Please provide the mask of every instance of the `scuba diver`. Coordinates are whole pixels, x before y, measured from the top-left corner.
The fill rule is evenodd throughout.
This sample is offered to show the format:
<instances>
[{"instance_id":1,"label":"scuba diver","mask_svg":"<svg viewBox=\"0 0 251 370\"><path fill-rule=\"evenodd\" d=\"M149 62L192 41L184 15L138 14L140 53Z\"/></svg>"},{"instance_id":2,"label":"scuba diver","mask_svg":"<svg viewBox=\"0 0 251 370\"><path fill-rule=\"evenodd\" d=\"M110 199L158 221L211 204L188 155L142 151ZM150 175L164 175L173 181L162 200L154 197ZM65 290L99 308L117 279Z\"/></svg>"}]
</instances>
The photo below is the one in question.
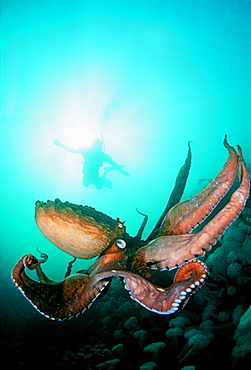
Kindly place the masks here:
<instances>
[{"instance_id":1,"label":"scuba diver","mask_svg":"<svg viewBox=\"0 0 251 370\"><path fill-rule=\"evenodd\" d=\"M55 145L60 147L71 153L77 154L81 154L84 160L82 169L83 177L82 185L87 187L93 183L97 189L101 189L104 186L112 189L112 181L106 178L108 172L112 170L116 170L120 171L123 175L129 176L129 173L123 169L124 165L120 165L113 161L111 157L107 154L103 152L103 142L98 138L93 141L91 148L85 147L80 148L76 149L64 145L61 141L57 140L53 141ZM100 169L104 172L100 175ZM103 163L106 163L111 166L107 166Z\"/></svg>"}]
</instances>

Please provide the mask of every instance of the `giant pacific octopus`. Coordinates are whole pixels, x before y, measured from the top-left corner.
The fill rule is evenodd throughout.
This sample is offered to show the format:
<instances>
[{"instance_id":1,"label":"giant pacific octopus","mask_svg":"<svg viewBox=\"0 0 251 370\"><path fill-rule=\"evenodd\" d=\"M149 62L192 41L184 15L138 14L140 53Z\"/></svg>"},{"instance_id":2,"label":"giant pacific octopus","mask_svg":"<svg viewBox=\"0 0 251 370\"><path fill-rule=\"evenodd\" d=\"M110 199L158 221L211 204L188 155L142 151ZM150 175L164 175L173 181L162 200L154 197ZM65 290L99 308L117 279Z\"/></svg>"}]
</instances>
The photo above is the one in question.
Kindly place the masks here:
<instances>
[{"instance_id":1,"label":"giant pacific octopus","mask_svg":"<svg viewBox=\"0 0 251 370\"><path fill-rule=\"evenodd\" d=\"M121 277L132 298L146 308L160 314L171 314L183 308L192 294L203 285L208 274L207 266L197 258L205 255L222 235L227 228L238 216L244 207L249 194L250 180L247 168L243 158L241 149L238 145L236 150L228 144L226 136L223 143L229 153L229 157L220 173L209 184L205 189L192 198L179 203L185 186L191 163L191 154L190 143L186 161L178 175L176 183L165 210L156 225L153 231L146 240L142 240L142 232L147 221L146 215L137 235L133 238L126 232L124 223L107 216L91 207L74 205L68 202L62 203L59 199L45 203L36 201L36 222L42 233L56 246L75 258L85 259L98 258L90 268L68 276L62 282L54 282L47 277L40 266L49 258L45 253L38 259L32 254L25 255L17 263L12 272L12 277L15 284L38 311L50 319L59 320L70 319L86 310L106 286L110 284L112 277L117 276ZM170 270L178 268L171 285L167 289L154 281L152 270ZM229 200L214 216L212 212L231 187L235 187ZM32 279L25 273L25 269L36 270L39 282ZM202 223L200 231L195 232L195 228ZM211 219L206 224L204 220L211 214ZM233 185L238 176L238 187Z\"/></svg>"}]
</instances>

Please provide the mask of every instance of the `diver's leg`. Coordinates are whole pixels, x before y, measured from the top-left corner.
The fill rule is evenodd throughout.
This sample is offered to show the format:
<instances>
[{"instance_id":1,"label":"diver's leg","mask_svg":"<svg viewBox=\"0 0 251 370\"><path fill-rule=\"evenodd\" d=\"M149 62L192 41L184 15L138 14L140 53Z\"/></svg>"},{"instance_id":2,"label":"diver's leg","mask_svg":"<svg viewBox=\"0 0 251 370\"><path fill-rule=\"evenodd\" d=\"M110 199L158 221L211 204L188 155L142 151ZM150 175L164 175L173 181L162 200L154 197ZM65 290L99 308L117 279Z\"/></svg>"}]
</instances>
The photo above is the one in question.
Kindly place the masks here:
<instances>
[{"instance_id":1,"label":"diver's leg","mask_svg":"<svg viewBox=\"0 0 251 370\"><path fill-rule=\"evenodd\" d=\"M112 181L106 177L108 172L115 169L111 166L107 166L103 168L103 172L101 176L100 177L101 183L102 181L102 186L107 187L111 189L112 189Z\"/></svg>"}]
</instances>

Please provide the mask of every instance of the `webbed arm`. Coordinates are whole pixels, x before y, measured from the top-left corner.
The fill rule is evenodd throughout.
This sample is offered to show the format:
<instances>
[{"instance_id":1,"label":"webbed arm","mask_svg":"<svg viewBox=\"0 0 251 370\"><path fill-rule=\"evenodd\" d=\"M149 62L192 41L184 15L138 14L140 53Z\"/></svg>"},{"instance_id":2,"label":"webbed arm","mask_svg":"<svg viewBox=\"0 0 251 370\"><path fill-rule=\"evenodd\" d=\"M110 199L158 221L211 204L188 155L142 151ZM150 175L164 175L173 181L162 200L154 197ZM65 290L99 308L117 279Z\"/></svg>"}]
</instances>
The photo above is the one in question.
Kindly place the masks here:
<instances>
[{"instance_id":1,"label":"webbed arm","mask_svg":"<svg viewBox=\"0 0 251 370\"><path fill-rule=\"evenodd\" d=\"M60 282L54 282L49 279L50 283L43 282L45 283L38 282L32 279L25 273L25 269L31 270L36 268L37 260L33 255L29 254L22 257L14 267L12 274L12 278L15 284L23 294L38 311L45 316L53 320L62 320L69 319L85 311L92 303L109 282L107 279L97 282L95 286L91 283L92 279L85 275L73 275Z\"/></svg>"}]
</instances>

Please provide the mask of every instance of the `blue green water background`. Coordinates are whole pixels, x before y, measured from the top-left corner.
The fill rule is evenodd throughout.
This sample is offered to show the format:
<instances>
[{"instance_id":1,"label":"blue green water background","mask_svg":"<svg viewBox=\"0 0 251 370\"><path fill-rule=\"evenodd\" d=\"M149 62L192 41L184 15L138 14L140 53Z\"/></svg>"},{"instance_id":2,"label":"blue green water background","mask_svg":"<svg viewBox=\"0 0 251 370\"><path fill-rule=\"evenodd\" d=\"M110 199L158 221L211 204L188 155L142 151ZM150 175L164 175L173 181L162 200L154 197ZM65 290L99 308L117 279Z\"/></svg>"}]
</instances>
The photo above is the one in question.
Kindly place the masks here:
<instances>
[{"instance_id":1,"label":"blue green water background","mask_svg":"<svg viewBox=\"0 0 251 370\"><path fill-rule=\"evenodd\" d=\"M125 222L128 232L134 236L142 220L135 207L150 216L144 237L150 232L164 208L179 169L185 160L188 141L192 141L192 168L184 197L194 196L199 189L198 179L212 179L222 167L228 155L222 144L225 133L232 145L238 144L242 146L246 160L250 162L250 139L251 135L250 108L250 2L242 0L200 1L177 0L113 1L2 0L2 37L1 154L1 205L0 209L1 229L1 313L5 321L12 323L31 315L34 320L38 316L29 305L23 305L24 298L15 289L10 279L10 273L13 266L22 255L36 252L36 247L49 255L46 270L52 279L61 280L70 257L59 250L43 237L34 222L34 205L36 200L56 199L92 206L114 218L118 217ZM53 140L57 139L72 147L87 146L100 134L104 139L106 152L117 162L124 165L130 176L126 177L115 171L108 174L113 183L113 189L81 186L81 156L68 153L53 145ZM78 262L74 269L85 266L85 262Z\"/></svg>"}]
</instances>

